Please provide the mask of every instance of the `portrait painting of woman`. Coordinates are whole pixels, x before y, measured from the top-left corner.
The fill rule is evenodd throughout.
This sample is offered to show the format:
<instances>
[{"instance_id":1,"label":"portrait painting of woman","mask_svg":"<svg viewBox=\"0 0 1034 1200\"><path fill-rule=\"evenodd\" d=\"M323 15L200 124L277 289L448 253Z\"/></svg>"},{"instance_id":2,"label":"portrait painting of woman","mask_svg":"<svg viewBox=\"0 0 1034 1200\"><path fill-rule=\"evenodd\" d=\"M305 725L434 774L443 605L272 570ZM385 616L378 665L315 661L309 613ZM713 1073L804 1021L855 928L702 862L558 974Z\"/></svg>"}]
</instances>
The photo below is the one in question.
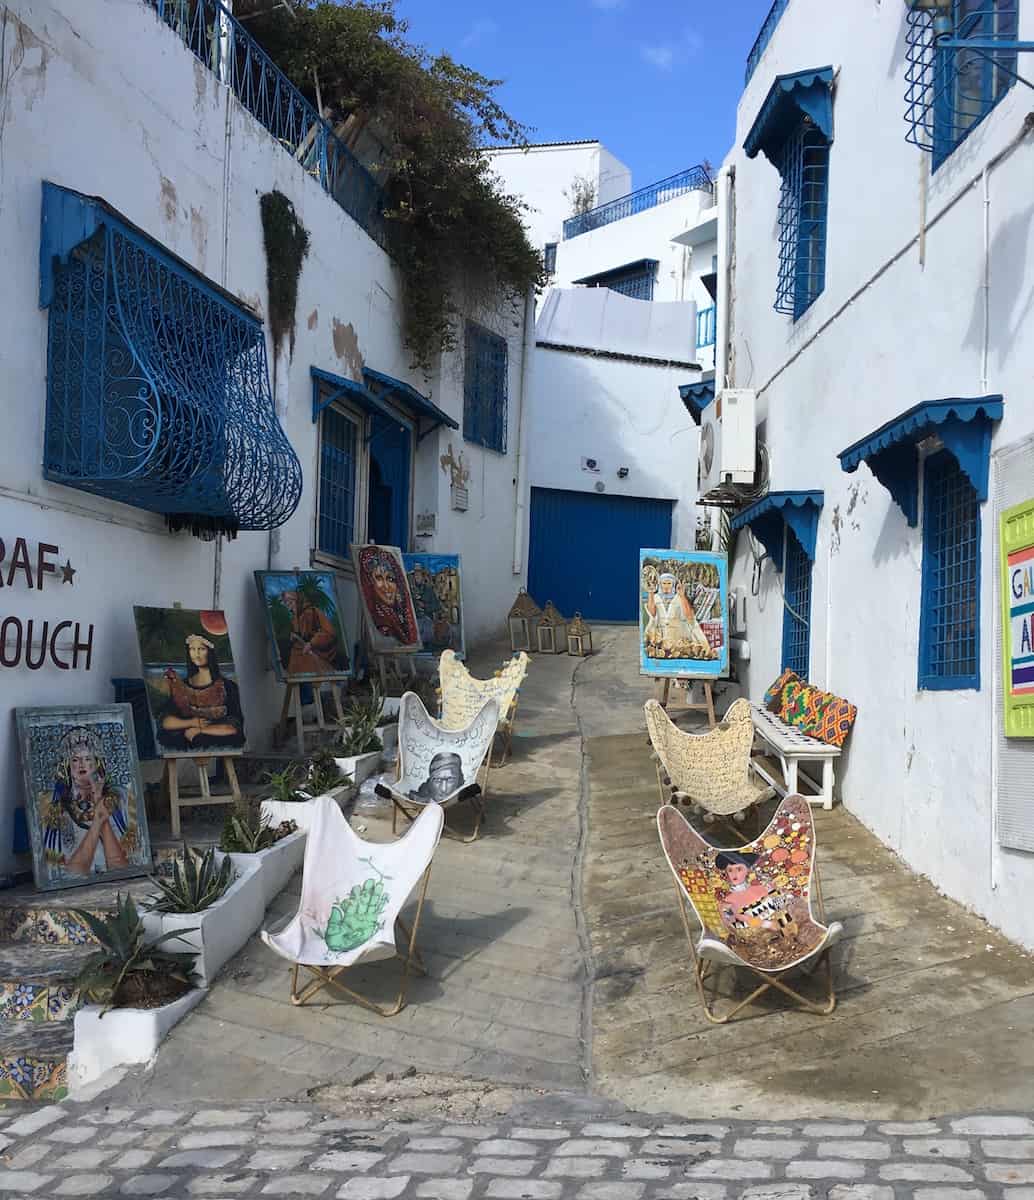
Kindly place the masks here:
<instances>
[{"instance_id":1,"label":"portrait painting of woman","mask_svg":"<svg viewBox=\"0 0 1034 1200\"><path fill-rule=\"evenodd\" d=\"M420 651L422 644L408 578L404 568L400 551L396 547L372 545L351 547L359 589L369 628L373 652L394 653Z\"/></svg>"},{"instance_id":2,"label":"portrait painting of woman","mask_svg":"<svg viewBox=\"0 0 1034 1200\"><path fill-rule=\"evenodd\" d=\"M701 551L657 550L642 549L639 555L640 673L649 675L712 679L726 675L728 670L727 607L728 603L727 564L725 556Z\"/></svg>"}]
</instances>

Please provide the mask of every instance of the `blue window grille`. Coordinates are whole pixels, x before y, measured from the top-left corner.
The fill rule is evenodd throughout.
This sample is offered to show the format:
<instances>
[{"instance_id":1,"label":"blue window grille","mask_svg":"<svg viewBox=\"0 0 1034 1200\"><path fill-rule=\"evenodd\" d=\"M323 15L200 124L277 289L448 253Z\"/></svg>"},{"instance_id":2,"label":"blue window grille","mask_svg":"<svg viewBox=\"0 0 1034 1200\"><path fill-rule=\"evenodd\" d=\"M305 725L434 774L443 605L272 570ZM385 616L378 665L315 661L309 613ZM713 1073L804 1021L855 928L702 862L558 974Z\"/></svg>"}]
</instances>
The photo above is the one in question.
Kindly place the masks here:
<instances>
[{"instance_id":1,"label":"blue window grille","mask_svg":"<svg viewBox=\"0 0 1034 1200\"><path fill-rule=\"evenodd\" d=\"M546 243L544 249L544 269L546 274L550 276L555 275L558 243Z\"/></svg>"},{"instance_id":2,"label":"blue window grille","mask_svg":"<svg viewBox=\"0 0 1034 1200\"><path fill-rule=\"evenodd\" d=\"M467 322L465 342L464 409L463 432L464 439L500 453L506 453L508 400L507 378L508 372L508 347L505 339L472 322Z\"/></svg>"},{"instance_id":3,"label":"blue window grille","mask_svg":"<svg viewBox=\"0 0 1034 1200\"><path fill-rule=\"evenodd\" d=\"M261 323L225 293L187 267L101 201L45 182L43 186L40 305L49 309L46 422L42 471L49 480L166 516L171 528L188 528L202 536L279 527L294 513L303 491L301 465L277 418L268 378L265 339Z\"/></svg>"},{"instance_id":4,"label":"blue window grille","mask_svg":"<svg viewBox=\"0 0 1034 1200\"><path fill-rule=\"evenodd\" d=\"M712 195L714 186L710 172L704 165L698 165L588 211L574 216L564 221L562 237L566 240L647 210L694 190L700 190Z\"/></svg>"},{"instance_id":5,"label":"blue window grille","mask_svg":"<svg viewBox=\"0 0 1034 1200\"><path fill-rule=\"evenodd\" d=\"M813 563L788 525L785 529L783 586L784 590L782 645L782 668L794 670L802 679L807 679L810 663L810 624Z\"/></svg>"},{"instance_id":6,"label":"blue window grille","mask_svg":"<svg viewBox=\"0 0 1034 1200\"><path fill-rule=\"evenodd\" d=\"M920 689L958 690L980 688L979 655L980 525L979 504L974 487L952 454L943 450L927 458L924 468L923 548L918 685Z\"/></svg>"},{"instance_id":7,"label":"blue window grille","mask_svg":"<svg viewBox=\"0 0 1034 1200\"><path fill-rule=\"evenodd\" d=\"M698 349L714 345L716 341L716 306L712 305L698 311L697 318L697 329L696 344Z\"/></svg>"},{"instance_id":8,"label":"blue window grille","mask_svg":"<svg viewBox=\"0 0 1034 1200\"><path fill-rule=\"evenodd\" d=\"M345 559L349 558L351 545L355 540L355 510L357 463L357 424L345 414L332 406L324 409L320 416L320 459L317 546L318 550Z\"/></svg>"},{"instance_id":9,"label":"blue window grille","mask_svg":"<svg viewBox=\"0 0 1034 1200\"><path fill-rule=\"evenodd\" d=\"M233 93L237 100L379 245L387 247L387 233L383 215L383 194L379 185L317 111L220 0L143 0L208 69L212 70Z\"/></svg>"},{"instance_id":10,"label":"blue window grille","mask_svg":"<svg viewBox=\"0 0 1034 1200\"><path fill-rule=\"evenodd\" d=\"M779 229L779 271L775 309L798 320L824 290L825 276L829 141L807 118L802 118L794 133L787 140L780 155L779 168L782 179L778 217Z\"/></svg>"},{"instance_id":11,"label":"blue window grille","mask_svg":"<svg viewBox=\"0 0 1034 1200\"><path fill-rule=\"evenodd\" d=\"M745 84L749 83L781 19L789 4L789 0L774 0L748 56L745 74Z\"/></svg>"},{"instance_id":12,"label":"blue window grille","mask_svg":"<svg viewBox=\"0 0 1034 1200\"><path fill-rule=\"evenodd\" d=\"M637 300L652 301L658 260L644 259L611 270L576 280L575 284L591 287L604 287Z\"/></svg>"}]
</instances>

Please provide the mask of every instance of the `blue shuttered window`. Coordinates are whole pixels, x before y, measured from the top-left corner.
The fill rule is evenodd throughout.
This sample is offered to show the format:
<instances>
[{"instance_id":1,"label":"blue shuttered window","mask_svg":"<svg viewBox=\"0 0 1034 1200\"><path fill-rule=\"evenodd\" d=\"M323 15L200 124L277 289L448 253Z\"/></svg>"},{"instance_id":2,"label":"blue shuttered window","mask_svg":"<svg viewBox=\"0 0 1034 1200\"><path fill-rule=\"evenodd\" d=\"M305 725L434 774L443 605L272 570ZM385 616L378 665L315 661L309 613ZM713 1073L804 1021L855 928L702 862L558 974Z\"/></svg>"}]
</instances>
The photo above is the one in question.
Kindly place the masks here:
<instances>
[{"instance_id":1,"label":"blue shuttered window","mask_svg":"<svg viewBox=\"0 0 1034 1200\"><path fill-rule=\"evenodd\" d=\"M544 267L545 273L549 276L555 275L558 243L546 243L544 247Z\"/></svg>"},{"instance_id":2,"label":"blue shuttered window","mask_svg":"<svg viewBox=\"0 0 1034 1200\"><path fill-rule=\"evenodd\" d=\"M798 319L823 291L825 281L827 203L829 164L829 142L822 132L805 117L784 145L778 164L782 181L779 208L779 273L775 309Z\"/></svg>"},{"instance_id":3,"label":"blue shuttered window","mask_svg":"<svg viewBox=\"0 0 1034 1200\"><path fill-rule=\"evenodd\" d=\"M949 451L940 451L927 459L924 468L923 551L918 684L921 689L979 689L979 601L980 573L979 549L980 531L979 503L973 486Z\"/></svg>"},{"instance_id":4,"label":"blue shuttered window","mask_svg":"<svg viewBox=\"0 0 1034 1200\"><path fill-rule=\"evenodd\" d=\"M813 564L792 530L787 526L784 532L785 538L783 632L782 639L782 669L791 669L803 679L807 679L810 665L810 620Z\"/></svg>"},{"instance_id":5,"label":"blue shuttered window","mask_svg":"<svg viewBox=\"0 0 1034 1200\"><path fill-rule=\"evenodd\" d=\"M317 550L346 559L350 556L350 544L354 541L357 452L357 424L335 407L328 407L320 414L320 463Z\"/></svg>"},{"instance_id":6,"label":"blue shuttered window","mask_svg":"<svg viewBox=\"0 0 1034 1200\"><path fill-rule=\"evenodd\" d=\"M508 350L505 339L472 322L467 322L465 343L464 408L463 431L464 439L504 454L507 448L507 396Z\"/></svg>"}]
</instances>

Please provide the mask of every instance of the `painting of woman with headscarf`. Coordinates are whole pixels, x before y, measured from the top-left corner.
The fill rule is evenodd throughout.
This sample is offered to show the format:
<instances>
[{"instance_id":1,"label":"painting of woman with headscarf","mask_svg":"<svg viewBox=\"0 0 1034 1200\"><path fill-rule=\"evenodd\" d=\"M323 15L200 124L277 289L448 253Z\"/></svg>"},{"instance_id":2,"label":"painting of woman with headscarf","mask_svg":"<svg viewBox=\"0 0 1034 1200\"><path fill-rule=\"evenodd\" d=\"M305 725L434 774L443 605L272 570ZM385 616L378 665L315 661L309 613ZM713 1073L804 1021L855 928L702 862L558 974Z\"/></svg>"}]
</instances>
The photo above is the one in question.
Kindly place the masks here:
<instances>
[{"instance_id":1,"label":"painting of woman with headscarf","mask_svg":"<svg viewBox=\"0 0 1034 1200\"><path fill-rule=\"evenodd\" d=\"M641 550L639 568L640 670L643 674L708 679L725 675L728 671L727 620L727 563L723 556L704 552L671 550Z\"/></svg>"},{"instance_id":2,"label":"painting of woman with headscarf","mask_svg":"<svg viewBox=\"0 0 1034 1200\"><path fill-rule=\"evenodd\" d=\"M352 547L353 560L370 636L371 649L376 653L406 653L422 650L422 643L409 584L399 548L371 544Z\"/></svg>"},{"instance_id":3,"label":"painting of woman with headscarf","mask_svg":"<svg viewBox=\"0 0 1034 1200\"><path fill-rule=\"evenodd\" d=\"M26 816L33 853L36 885L43 889L82 884L146 872L150 867L150 850L143 797L136 756L132 712L129 704L61 709L16 709L26 784Z\"/></svg>"}]
</instances>

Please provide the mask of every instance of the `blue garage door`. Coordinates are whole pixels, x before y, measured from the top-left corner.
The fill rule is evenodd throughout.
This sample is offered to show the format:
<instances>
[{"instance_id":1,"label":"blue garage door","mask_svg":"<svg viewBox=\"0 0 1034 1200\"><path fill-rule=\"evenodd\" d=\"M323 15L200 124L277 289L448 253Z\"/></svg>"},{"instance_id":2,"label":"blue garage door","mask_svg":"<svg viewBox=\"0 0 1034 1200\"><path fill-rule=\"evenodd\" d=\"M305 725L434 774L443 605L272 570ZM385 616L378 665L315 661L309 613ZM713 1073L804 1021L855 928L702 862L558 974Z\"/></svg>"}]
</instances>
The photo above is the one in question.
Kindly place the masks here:
<instances>
[{"instance_id":1,"label":"blue garage door","mask_svg":"<svg viewBox=\"0 0 1034 1200\"><path fill-rule=\"evenodd\" d=\"M607 621L637 621L637 585L639 549L671 547L672 501L612 496L533 487L531 495L529 574L528 590L541 606L551 599L566 617L579 610L586 618Z\"/></svg>"}]
</instances>

